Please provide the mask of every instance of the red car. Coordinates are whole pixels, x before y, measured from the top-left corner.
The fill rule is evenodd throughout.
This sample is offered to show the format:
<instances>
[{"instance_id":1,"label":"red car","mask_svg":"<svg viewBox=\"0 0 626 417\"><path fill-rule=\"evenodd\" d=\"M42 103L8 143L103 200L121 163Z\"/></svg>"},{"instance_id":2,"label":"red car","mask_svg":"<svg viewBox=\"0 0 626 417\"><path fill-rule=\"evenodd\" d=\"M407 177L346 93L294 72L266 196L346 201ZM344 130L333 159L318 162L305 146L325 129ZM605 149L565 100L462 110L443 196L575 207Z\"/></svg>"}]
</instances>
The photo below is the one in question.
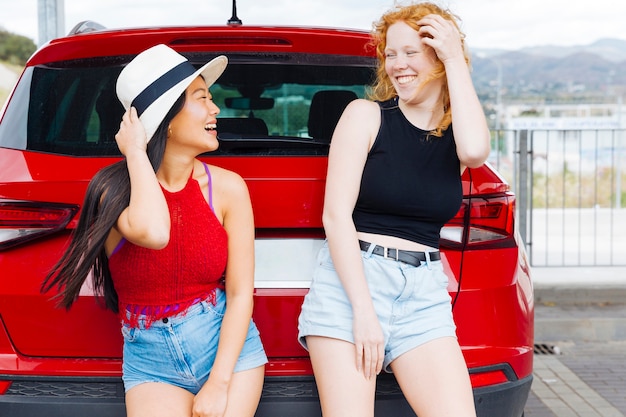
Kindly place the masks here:
<instances>
[{"instance_id":1,"label":"red car","mask_svg":"<svg viewBox=\"0 0 626 417\"><path fill-rule=\"evenodd\" d=\"M270 360L257 416L320 416L319 402L308 354L297 342L297 316L312 275L315 255L324 238L321 216L329 140L343 107L355 97L364 97L372 80L375 58L366 32L315 28L234 26L106 30L88 22L64 38L54 40L37 51L29 61L0 118L0 416L125 416L122 380L120 323L112 312L105 309L87 285L70 311L57 308L50 294L40 294L42 279L60 256L77 221L86 187L97 170L121 158L114 139L123 111L113 89L120 70L139 52L162 42L194 61L201 64L222 53L231 61L225 73L211 89L215 101L222 109L218 123L220 150L200 158L239 173L248 183L255 215L256 231L255 319ZM515 197L504 180L488 164L463 174L464 201L456 217L443 228L441 244L460 342L470 371L478 416L521 417L531 384L533 357L533 293L527 256L515 227ZM413 416L392 374L381 374L378 381L376 416Z\"/></svg>"}]
</instances>

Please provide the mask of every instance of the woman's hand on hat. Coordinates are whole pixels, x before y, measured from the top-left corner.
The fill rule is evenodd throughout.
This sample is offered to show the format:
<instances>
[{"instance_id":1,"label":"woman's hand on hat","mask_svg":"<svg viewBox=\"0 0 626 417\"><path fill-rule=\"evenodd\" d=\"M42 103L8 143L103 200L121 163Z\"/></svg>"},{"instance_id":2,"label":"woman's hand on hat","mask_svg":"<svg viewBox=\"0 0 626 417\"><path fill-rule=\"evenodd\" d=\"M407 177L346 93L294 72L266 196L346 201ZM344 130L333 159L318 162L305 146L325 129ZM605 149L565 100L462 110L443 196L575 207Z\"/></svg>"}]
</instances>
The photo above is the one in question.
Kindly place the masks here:
<instances>
[{"instance_id":1,"label":"woman's hand on hat","mask_svg":"<svg viewBox=\"0 0 626 417\"><path fill-rule=\"evenodd\" d=\"M145 153L147 146L147 139L144 127L138 116L135 108L132 107L124 113L120 124L120 128L115 137L118 146L122 154L126 156L131 152L138 151Z\"/></svg>"},{"instance_id":2,"label":"woman's hand on hat","mask_svg":"<svg viewBox=\"0 0 626 417\"><path fill-rule=\"evenodd\" d=\"M438 15L429 15L416 22L420 26L419 33L422 38L422 42L434 49L438 58L445 64L446 60L459 59L465 60L464 56L463 45L461 39L461 34L453 22Z\"/></svg>"}]
</instances>

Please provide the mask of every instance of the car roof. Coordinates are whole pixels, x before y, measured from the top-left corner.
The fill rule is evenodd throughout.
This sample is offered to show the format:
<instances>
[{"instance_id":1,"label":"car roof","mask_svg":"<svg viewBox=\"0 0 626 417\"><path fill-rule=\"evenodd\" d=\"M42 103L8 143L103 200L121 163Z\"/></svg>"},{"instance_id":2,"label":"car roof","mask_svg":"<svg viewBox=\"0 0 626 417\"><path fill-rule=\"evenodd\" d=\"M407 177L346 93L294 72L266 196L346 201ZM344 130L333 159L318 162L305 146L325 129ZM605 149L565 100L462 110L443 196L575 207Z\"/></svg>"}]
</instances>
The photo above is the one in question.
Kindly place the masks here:
<instances>
[{"instance_id":1,"label":"car roof","mask_svg":"<svg viewBox=\"0 0 626 417\"><path fill-rule=\"evenodd\" d=\"M166 44L180 53L201 51L225 53L232 52L259 52L329 54L335 54L351 56L376 56L370 42L370 34L363 30L314 27L262 26L229 25L231 26L184 26L120 29L105 29L70 35L52 40L34 53L26 65L30 66L68 60L76 60L111 56L134 55L158 43Z\"/></svg>"}]
</instances>

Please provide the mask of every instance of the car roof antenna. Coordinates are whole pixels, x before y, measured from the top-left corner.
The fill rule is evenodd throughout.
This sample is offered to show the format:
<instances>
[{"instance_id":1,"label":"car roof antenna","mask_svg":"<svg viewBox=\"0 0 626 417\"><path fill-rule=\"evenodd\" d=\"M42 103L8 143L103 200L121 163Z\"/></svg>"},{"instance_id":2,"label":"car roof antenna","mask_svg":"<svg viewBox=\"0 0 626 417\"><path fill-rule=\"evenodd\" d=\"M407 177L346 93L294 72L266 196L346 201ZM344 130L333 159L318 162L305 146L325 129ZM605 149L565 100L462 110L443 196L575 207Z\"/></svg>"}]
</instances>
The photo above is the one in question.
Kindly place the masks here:
<instances>
[{"instance_id":1,"label":"car roof antenna","mask_svg":"<svg viewBox=\"0 0 626 417\"><path fill-rule=\"evenodd\" d=\"M236 4L236 0L232 0L232 17L228 20L227 24L237 26L242 25L242 20L237 17Z\"/></svg>"}]
</instances>

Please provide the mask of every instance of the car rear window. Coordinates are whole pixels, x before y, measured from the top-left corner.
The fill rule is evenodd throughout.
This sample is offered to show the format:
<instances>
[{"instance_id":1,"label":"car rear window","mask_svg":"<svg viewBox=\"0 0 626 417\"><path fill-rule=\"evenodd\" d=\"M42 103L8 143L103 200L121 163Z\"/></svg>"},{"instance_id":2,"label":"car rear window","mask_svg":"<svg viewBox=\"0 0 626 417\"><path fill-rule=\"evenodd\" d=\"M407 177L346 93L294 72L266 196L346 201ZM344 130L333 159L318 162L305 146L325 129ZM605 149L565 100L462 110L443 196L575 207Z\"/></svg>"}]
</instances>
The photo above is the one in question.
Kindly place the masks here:
<instances>
[{"instance_id":1,"label":"car rear window","mask_svg":"<svg viewBox=\"0 0 626 417\"><path fill-rule=\"evenodd\" d=\"M366 57L305 54L240 54L226 53L230 62L226 71L210 89L215 102L222 109L218 119L218 129L221 145L217 153L225 155L327 155L330 136L339 116L349 101L364 97L373 78L373 59ZM115 94L115 84L118 74L131 57L109 57L57 63L53 65L30 67L26 69L7 108L0 126L0 146L10 148L78 156L103 156L120 155L114 138L124 111ZM191 61L200 64L219 54L197 54L189 55Z\"/></svg>"}]
</instances>

